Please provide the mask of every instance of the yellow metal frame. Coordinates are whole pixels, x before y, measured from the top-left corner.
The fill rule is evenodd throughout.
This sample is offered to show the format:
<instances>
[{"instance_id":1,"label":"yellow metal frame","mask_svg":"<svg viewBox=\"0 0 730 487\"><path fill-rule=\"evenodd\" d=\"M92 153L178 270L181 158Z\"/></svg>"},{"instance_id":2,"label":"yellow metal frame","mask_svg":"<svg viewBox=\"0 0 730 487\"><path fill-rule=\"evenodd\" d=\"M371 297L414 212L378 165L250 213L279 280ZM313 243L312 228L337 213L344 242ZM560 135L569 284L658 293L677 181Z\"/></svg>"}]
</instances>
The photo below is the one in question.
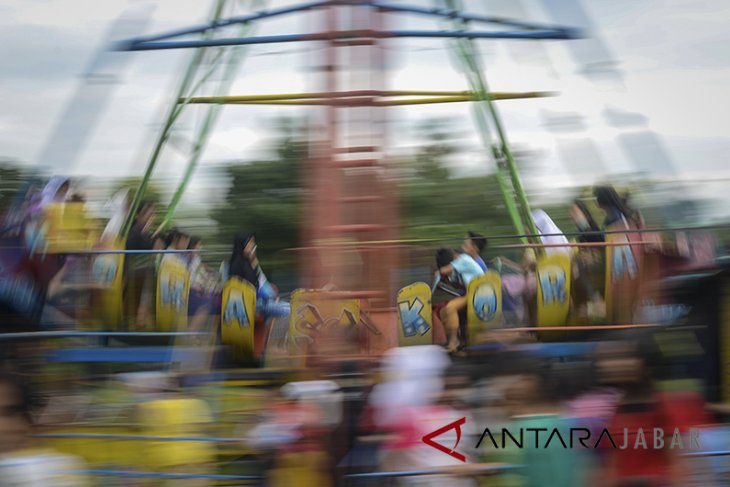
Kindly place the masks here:
<instances>
[{"instance_id":1,"label":"yellow metal frame","mask_svg":"<svg viewBox=\"0 0 730 487\"><path fill-rule=\"evenodd\" d=\"M390 91L364 92L360 94L345 93L340 96L336 93L327 93L323 92L276 94L193 97L186 101L193 104L232 104L261 105L327 105L332 99L373 100L373 106L392 106L449 103L471 102L479 99L478 94L471 91L416 91L392 90ZM557 94L550 92L495 92L490 94L493 100L508 100L537 98L553 96ZM403 99L388 99L404 97L418 97Z\"/></svg>"}]
</instances>

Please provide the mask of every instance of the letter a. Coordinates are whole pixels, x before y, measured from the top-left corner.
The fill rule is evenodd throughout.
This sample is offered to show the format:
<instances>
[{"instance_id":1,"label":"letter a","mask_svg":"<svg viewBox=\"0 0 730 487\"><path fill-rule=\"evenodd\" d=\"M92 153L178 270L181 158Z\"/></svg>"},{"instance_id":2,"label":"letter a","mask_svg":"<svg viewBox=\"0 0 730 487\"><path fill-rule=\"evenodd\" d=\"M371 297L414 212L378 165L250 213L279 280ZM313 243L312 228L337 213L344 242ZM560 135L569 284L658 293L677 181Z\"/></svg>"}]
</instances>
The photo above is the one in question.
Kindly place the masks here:
<instances>
[{"instance_id":1,"label":"letter a","mask_svg":"<svg viewBox=\"0 0 730 487\"><path fill-rule=\"evenodd\" d=\"M680 432L678 428L675 428L670 446L670 449L674 449L676 444L677 445L679 446L679 449L683 449L683 444Z\"/></svg>"},{"instance_id":2,"label":"letter a","mask_svg":"<svg viewBox=\"0 0 730 487\"><path fill-rule=\"evenodd\" d=\"M635 440L634 450L639 449L639 445L641 444L641 449L647 450L647 446L645 436L642 428L639 428L637 432L636 441Z\"/></svg>"}]
</instances>

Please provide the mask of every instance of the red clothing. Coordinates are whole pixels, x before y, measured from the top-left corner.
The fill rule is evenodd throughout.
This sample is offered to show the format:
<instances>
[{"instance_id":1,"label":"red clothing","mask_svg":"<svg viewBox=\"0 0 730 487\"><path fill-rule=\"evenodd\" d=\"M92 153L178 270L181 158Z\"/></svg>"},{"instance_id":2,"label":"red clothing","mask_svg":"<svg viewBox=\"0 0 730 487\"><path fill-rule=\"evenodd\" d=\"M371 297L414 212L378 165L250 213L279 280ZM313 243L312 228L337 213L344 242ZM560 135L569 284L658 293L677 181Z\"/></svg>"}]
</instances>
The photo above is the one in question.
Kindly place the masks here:
<instances>
[{"instance_id":1,"label":"red clothing","mask_svg":"<svg viewBox=\"0 0 730 487\"><path fill-rule=\"evenodd\" d=\"M610 422L608 429L615 443L615 447L604 437L601 445L610 449L608 454L616 466L616 475L621 479L636 477L645 477L657 479L667 479L670 463L668 450L654 448L654 429L659 428L665 431L665 447L671 439L671 432L666 427L667 423L656 404L639 404L621 405ZM637 444L639 437L639 428L643 431L645 442Z\"/></svg>"},{"instance_id":2,"label":"red clothing","mask_svg":"<svg viewBox=\"0 0 730 487\"><path fill-rule=\"evenodd\" d=\"M440 318L440 314L441 310L445 307L448 301L434 305L432 309L432 320L433 326L432 339L434 344L446 344L447 340L445 328Z\"/></svg>"},{"instance_id":3,"label":"red clothing","mask_svg":"<svg viewBox=\"0 0 730 487\"><path fill-rule=\"evenodd\" d=\"M705 408L704 400L699 394L692 392L670 392L656 395L653 400L643 404L624 404L619 406L609 424L608 429L615 443L615 449L604 435L599 446L605 448L609 458L613 460L620 486L631 479L641 478L647 481L649 485L661 485L669 479L672 456L692 448L691 440L685 436L691 428L710 423L712 419ZM672 444L675 429L682 435L682 446ZM660 428L663 442L659 440L655 443L655 428ZM646 441L637 443L640 427Z\"/></svg>"},{"instance_id":4,"label":"red clothing","mask_svg":"<svg viewBox=\"0 0 730 487\"><path fill-rule=\"evenodd\" d=\"M667 428L678 428L682 434L687 434L691 428L712 423L713 419L705 407L705 403L704 399L700 394L689 391L683 391L679 392L668 392L657 395L657 402L663 416L667 421Z\"/></svg>"}]
</instances>

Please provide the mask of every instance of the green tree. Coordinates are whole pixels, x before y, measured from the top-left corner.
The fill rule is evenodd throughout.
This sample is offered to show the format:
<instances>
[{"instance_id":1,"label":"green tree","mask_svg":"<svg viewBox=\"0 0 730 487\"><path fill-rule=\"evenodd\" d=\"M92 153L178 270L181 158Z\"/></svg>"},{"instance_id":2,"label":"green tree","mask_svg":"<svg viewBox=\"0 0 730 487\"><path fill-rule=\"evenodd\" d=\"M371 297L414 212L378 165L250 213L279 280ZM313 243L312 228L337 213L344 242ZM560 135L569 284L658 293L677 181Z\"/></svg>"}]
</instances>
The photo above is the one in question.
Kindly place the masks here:
<instances>
[{"instance_id":1,"label":"green tree","mask_svg":"<svg viewBox=\"0 0 730 487\"><path fill-rule=\"evenodd\" d=\"M449 159L459 153L459 143L451 136L457 128L444 120L429 120L421 125L420 130L423 135L418 152L406 163L407 169L400 186L401 219L404 238L424 238L449 240L460 239L469 229L486 235L508 234L515 233L504 205L502 196L495 175L471 177L456 177L449 169Z\"/></svg>"},{"instance_id":2,"label":"green tree","mask_svg":"<svg viewBox=\"0 0 730 487\"><path fill-rule=\"evenodd\" d=\"M18 191L40 175L31 168L23 167L13 161L7 160L0 160L0 215L4 215L11 203L18 195Z\"/></svg>"},{"instance_id":3,"label":"green tree","mask_svg":"<svg viewBox=\"0 0 730 487\"><path fill-rule=\"evenodd\" d=\"M264 261L270 259L277 251L298 246L300 213L299 208L299 171L306 158L306 147L294 126L289 123L279 123L281 137L276 144L274 152L270 158L251 162L231 164L222 168L222 174L230 184L222 204L212 211L211 216L218 224L218 242L228 246L235 235L242 231L257 232L260 241L259 254Z\"/></svg>"},{"instance_id":4,"label":"green tree","mask_svg":"<svg viewBox=\"0 0 730 487\"><path fill-rule=\"evenodd\" d=\"M503 204L503 199L494 175L474 177L455 177L449 169L449 158L458 153L459 144L452 139L449 130L453 128L449 123L437 119L423 123L420 130L424 135L419 151L413 156L402 162L402 178L399 186L401 234L403 238L421 238L451 240L459 239L470 229L486 235L513 234L514 230ZM295 123L280 121L278 125L281 134L271 157L251 162L230 164L220 169L221 175L229 184L223 203L212 211L211 216L218 226L218 242L229 245L234 235L242 230L255 231L260 237L260 253L263 260L270 259L277 251L298 246L300 231L300 171L306 157L306 147Z\"/></svg>"}]
</instances>

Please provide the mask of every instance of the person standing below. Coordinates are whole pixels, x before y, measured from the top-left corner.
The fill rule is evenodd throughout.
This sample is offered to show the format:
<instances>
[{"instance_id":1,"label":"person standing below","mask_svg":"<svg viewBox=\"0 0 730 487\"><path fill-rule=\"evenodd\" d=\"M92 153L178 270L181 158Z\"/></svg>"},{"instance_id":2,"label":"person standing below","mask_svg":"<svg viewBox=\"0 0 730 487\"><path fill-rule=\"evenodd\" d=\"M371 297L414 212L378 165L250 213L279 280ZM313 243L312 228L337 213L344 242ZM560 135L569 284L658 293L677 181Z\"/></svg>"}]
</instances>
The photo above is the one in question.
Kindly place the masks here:
<instances>
[{"instance_id":1,"label":"person standing below","mask_svg":"<svg viewBox=\"0 0 730 487\"><path fill-rule=\"evenodd\" d=\"M464 253L458 255L448 264L439 268L437 275L437 284L440 279L445 278L449 278L451 282L467 290L470 282L474 279L484 274L485 271L479 265L469 254ZM456 351L459 346L459 340L458 336L459 328L459 312L465 309L467 304L467 298L465 295L456 297L448 301L439 314L446 330L447 338L447 351L452 352Z\"/></svg>"},{"instance_id":2,"label":"person standing below","mask_svg":"<svg viewBox=\"0 0 730 487\"><path fill-rule=\"evenodd\" d=\"M24 380L12 374L0 372L0 485L7 487L80 487L89 485L88 478L74 473L84 470L84 464L75 457L59 454L53 451L35 449L33 443L33 431L32 398Z\"/></svg>"}]
</instances>

